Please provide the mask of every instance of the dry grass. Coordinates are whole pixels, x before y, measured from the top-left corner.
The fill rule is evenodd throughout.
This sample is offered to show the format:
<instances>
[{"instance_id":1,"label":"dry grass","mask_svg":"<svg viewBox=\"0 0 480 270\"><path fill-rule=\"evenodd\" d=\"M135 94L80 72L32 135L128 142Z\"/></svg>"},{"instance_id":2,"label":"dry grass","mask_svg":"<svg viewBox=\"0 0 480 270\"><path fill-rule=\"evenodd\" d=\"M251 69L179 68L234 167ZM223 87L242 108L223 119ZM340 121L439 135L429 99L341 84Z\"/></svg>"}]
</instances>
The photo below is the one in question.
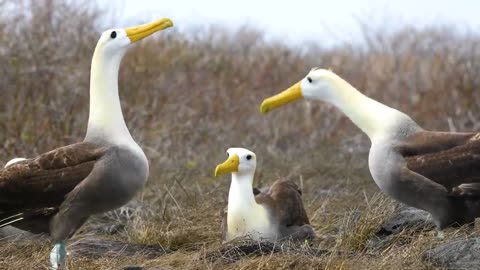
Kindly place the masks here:
<instances>
[{"instance_id":1,"label":"dry grass","mask_svg":"<svg viewBox=\"0 0 480 270\"><path fill-rule=\"evenodd\" d=\"M136 243L158 245L173 252L156 258L122 255L92 259L76 256L69 260L69 269L118 269L127 265L140 265L155 269L430 269L420 259L424 250L452 238L469 237L469 232L453 229L441 242L430 232L404 231L394 237L385 248L373 249L366 244L368 239L393 212L393 202L379 193L367 170L366 155L368 144L366 137L336 110L326 104L299 102L265 116L259 114L258 107L262 99L283 89L299 79L313 66L331 68L370 96L406 112L429 130L479 130L480 38L474 33L463 34L451 28L406 29L390 34L365 28L366 46L345 44L329 49L311 46L297 50L278 43L264 42L262 33L246 28L233 33L212 26L200 32L187 34L169 30L144 40L126 55L120 73L120 93L127 124L149 158L151 173L148 185L137 198L139 205L128 220L118 219L125 227L116 235L102 237ZM83 138L88 116L88 90L90 58L99 35L101 12L95 9L89 10L79 4L50 1L1 2L0 27L0 139L3 143L0 158L4 163L12 157L31 156ZM230 146L241 146L253 150L259 158L256 184L267 185L280 176L291 177L303 185L305 206L319 238L308 246L295 246L286 250L241 256L234 260L225 260L211 255L222 251L219 228L219 213L227 201L228 178L213 179L214 166L224 159L224 151ZM0 242L0 269L44 269L48 260L49 243L43 240L9 240ZM104 217L94 217L74 238L83 239Z\"/></svg>"}]
</instances>

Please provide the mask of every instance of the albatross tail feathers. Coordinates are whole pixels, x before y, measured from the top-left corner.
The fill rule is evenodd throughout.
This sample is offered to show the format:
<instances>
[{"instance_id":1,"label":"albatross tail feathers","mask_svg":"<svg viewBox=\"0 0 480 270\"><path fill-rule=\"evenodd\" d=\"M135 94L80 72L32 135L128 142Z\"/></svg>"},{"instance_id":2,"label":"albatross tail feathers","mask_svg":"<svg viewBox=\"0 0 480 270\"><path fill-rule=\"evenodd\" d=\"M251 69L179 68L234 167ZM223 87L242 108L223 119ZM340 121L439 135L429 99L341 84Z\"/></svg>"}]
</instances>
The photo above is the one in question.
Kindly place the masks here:
<instances>
[{"instance_id":1,"label":"albatross tail feathers","mask_svg":"<svg viewBox=\"0 0 480 270\"><path fill-rule=\"evenodd\" d=\"M454 196L465 197L480 197L480 183L465 183L467 184L462 184L452 189L452 193Z\"/></svg>"},{"instance_id":2,"label":"albatross tail feathers","mask_svg":"<svg viewBox=\"0 0 480 270\"><path fill-rule=\"evenodd\" d=\"M55 207L47 207L45 208L32 210L20 213L15 214L4 218L0 220L0 228L11 225L15 223L23 220L27 220L42 216L49 216L57 212L59 210Z\"/></svg>"},{"instance_id":3,"label":"albatross tail feathers","mask_svg":"<svg viewBox=\"0 0 480 270\"><path fill-rule=\"evenodd\" d=\"M18 213L20 214L13 215L6 218L0 220L0 228L2 228L6 226L10 225L16 222L20 221L24 219L23 214L24 213Z\"/></svg>"}]
</instances>

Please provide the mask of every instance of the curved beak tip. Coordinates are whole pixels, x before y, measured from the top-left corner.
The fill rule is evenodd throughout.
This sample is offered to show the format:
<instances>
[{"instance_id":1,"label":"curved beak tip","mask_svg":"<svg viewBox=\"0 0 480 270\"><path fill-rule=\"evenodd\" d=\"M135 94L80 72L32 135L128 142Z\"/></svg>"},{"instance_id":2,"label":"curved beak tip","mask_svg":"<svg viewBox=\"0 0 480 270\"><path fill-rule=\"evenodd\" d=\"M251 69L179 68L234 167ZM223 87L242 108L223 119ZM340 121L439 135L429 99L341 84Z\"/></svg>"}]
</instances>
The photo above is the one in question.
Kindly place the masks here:
<instances>
[{"instance_id":1,"label":"curved beak tip","mask_svg":"<svg viewBox=\"0 0 480 270\"><path fill-rule=\"evenodd\" d=\"M260 107L260 111L262 114L266 114L271 110L269 105L268 105L266 101L267 100L263 101Z\"/></svg>"},{"instance_id":2,"label":"curved beak tip","mask_svg":"<svg viewBox=\"0 0 480 270\"><path fill-rule=\"evenodd\" d=\"M168 18L167 17L168 25L171 27L174 25L172 20Z\"/></svg>"},{"instance_id":3,"label":"curved beak tip","mask_svg":"<svg viewBox=\"0 0 480 270\"><path fill-rule=\"evenodd\" d=\"M166 18L164 22L165 26L165 28L173 27L174 25L173 21L171 19L167 18Z\"/></svg>"}]
</instances>

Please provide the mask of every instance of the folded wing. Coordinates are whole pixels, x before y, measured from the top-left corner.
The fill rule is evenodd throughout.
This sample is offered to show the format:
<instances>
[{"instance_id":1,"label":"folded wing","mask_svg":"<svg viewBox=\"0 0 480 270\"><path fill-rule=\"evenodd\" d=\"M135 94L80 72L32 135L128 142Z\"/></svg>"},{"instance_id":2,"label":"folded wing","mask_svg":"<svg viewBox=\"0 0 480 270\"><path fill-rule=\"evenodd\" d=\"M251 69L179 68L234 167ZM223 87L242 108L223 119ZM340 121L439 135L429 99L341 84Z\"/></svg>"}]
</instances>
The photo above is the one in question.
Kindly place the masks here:
<instances>
[{"instance_id":1,"label":"folded wing","mask_svg":"<svg viewBox=\"0 0 480 270\"><path fill-rule=\"evenodd\" d=\"M43 232L48 229L48 219L58 211L58 207L64 200L66 195L76 187L92 170L94 164L108 149L91 143L81 142L50 151L35 158L21 161L11 165L0 171L0 227L8 222L13 224L16 218L20 222L18 227L35 232Z\"/></svg>"},{"instance_id":2,"label":"folded wing","mask_svg":"<svg viewBox=\"0 0 480 270\"><path fill-rule=\"evenodd\" d=\"M405 159L407 163L407 168L430 179L431 180L444 186L450 191L463 184L480 183L480 141L477 134L456 133L427 132L434 135L426 136L427 141L423 145L417 145L413 147L414 144L409 145ZM435 148L431 147L426 151L421 151L426 149L426 144L435 145L439 145ZM477 189L470 188L468 194Z\"/></svg>"}]
</instances>

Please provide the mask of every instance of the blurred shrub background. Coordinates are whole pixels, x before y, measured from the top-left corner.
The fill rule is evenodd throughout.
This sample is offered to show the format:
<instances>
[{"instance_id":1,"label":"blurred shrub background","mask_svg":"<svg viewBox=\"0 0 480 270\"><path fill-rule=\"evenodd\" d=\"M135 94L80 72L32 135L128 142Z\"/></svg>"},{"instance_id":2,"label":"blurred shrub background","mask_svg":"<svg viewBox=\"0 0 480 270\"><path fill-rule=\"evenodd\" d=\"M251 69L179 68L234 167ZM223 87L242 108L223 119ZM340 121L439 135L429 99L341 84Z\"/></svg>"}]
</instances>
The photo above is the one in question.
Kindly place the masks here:
<instances>
[{"instance_id":1,"label":"blurred shrub background","mask_svg":"<svg viewBox=\"0 0 480 270\"><path fill-rule=\"evenodd\" d=\"M313 67L330 68L350 82L361 91L379 101L406 112L427 129L446 130L474 130L480 128L479 101L480 37L474 33L461 33L453 28L442 27L419 30L407 27L397 32L386 34L374 29L364 29L365 42L361 45L341 45L327 49L317 45L298 48L264 40L262 33L251 28L241 28L232 33L213 25L195 33L178 33L174 28L157 34L143 41L129 51L122 64L119 77L121 98L126 119L135 137L147 150L154 163L167 163L195 159L206 163L205 154L214 159L222 155L226 147L237 145L248 147L260 153L276 151L285 153L321 147L326 143L344 145L353 140L355 146L369 146L365 136L335 109L319 102L298 102L266 116L259 114L258 106L265 97L284 89L300 79ZM39 2L33 1L2 2L0 22L0 57L2 73L1 81L0 138L5 149L0 155L3 161L14 155L30 156L63 144L81 140L84 136L88 115L89 64L98 36L105 26L99 26L101 11L71 2L48 0Z\"/></svg>"}]
</instances>

